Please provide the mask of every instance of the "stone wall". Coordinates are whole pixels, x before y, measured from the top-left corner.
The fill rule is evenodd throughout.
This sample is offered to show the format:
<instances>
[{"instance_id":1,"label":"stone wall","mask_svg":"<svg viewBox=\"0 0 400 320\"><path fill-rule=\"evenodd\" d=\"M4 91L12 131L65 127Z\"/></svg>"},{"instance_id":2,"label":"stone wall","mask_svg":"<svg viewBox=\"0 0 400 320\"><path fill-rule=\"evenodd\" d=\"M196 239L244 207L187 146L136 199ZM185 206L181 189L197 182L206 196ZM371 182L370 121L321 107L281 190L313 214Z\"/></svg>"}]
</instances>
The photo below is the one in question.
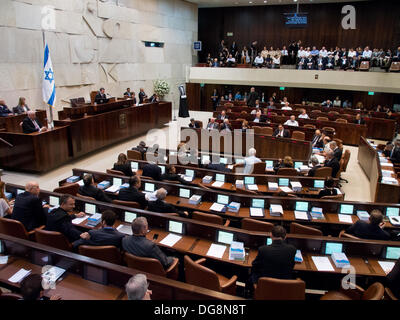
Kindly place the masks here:
<instances>
[{"instance_id":1,"label":"stone wall","mask_svg":"<svg viewBox=\"0 0 400 320\"><path fill-rule=\"evenodd\" d=\"M171 86L171 93L165 96L165 100L173 101L174 109L178 108L179 96L178 85L186 82L189 67L198 60L192 48L193 41L197 40L197 5L181 0L0 0L0 99L4 98L10 108L16 105L20 96L26 97L28 105L34 109L44 107L41 91L43 60L43 27L48 28L45 32L54 68L57 91L56 112L69 104L69 98L84 97L88 100L90 92L103 86L110 95L120 97L128 86L137 93L142 86L149 97L153 92L153 81L157 79L166 79ZM151 41L164 42L164 48L145 48L143 41Z\"/></svg>"}]
</instances>

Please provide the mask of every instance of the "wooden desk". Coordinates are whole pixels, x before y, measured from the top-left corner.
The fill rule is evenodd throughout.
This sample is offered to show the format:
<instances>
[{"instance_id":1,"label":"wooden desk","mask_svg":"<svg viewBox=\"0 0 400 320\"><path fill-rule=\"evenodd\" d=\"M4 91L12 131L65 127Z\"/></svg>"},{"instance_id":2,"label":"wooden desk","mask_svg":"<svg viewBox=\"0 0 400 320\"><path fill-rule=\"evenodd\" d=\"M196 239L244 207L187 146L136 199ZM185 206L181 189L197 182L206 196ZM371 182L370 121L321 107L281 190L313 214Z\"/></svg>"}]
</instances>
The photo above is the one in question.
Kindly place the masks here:
<instances>
[{"instance_id":1,"label":"wooden desk","mask_svg":"<svg viewBox=\"0 0 400 320\"><path fill-rule=\"evenodd\" d=\"M61 121L55 121L56 124L69 126L68 131L71 147L71 157L75 158L131 137L146 133L148 130L161 127L171 119L171 112L172 104L168 102L156 103L145 104L141 106L133 106L122 108L120 106L115 110L92 115L87 115L79 119L65 119ZM121 103L132 102L132 100L125 100L116 103ZM99 108L98 109L107 104L95 106Z\"/></svg>"},{"instance_id":2,"label":"wooden desk","mask_svg":"<svg viewBox=\"0 0 400 320\"><path fill-rule=\"evenodd\" d=\"M60 126L46 132L37 132L29 134L5 132L0 132L0 137L13 145L13 147L9 147L4 144L0 144L0 167L11 170L35 172L46 172L60 165L69 161L68 136L68 130L67 126Z\"/></svg>"},{"instance_id":3,"label":"wooden desk","mask_svg":"<svg viewBox=\"0 0 400 320\"><path fill-rule=\"evenodd\" d=\"M283 158L286 156L290 156L294 159L298 159L306 161L310 158L312 150L310 142L292 139L281 138L255 134L250 136L249 139L254 139L252 144L249 140L246 144L246 133L237 132L218 135L216 133L216 138L212 137L213 133L205 129L197 129L181 127L181 141L190 141L193 132L197 138L197 145L199 150L209 152L219 152L224 153L228 156L233 154L242 156L246 155L250 147L254 147L257 151L257 157L262 158ZM219 149L215 150L214 151L213 146L215 143L219 143ZM224 145L224 141L227 141L227 146L228 150L225 150ZM203 138L208 139L208 144L207 141L202 142ZM241 150L236 149L241 146ZM232 141L228 141L230 137Z\"/></svg>"}]
</instances>

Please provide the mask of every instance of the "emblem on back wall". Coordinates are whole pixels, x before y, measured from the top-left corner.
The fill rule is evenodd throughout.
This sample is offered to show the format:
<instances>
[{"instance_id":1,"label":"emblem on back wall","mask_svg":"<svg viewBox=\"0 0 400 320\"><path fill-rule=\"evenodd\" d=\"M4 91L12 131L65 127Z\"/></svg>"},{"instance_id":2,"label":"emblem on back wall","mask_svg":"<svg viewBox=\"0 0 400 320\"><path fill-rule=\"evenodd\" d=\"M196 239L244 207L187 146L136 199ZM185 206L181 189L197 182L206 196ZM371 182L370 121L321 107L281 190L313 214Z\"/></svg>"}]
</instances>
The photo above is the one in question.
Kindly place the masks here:
<instances>
[{"instance_id":1,"label":"emblem on back wall","mask_svg":"<svg viewBox=\"0 0 400 320\"><path fill-rule=\"evenodd\" d=\"M126 113L123 113L119 115L119 128L122 129L123 129L127 127L127 117Z\"/></svg>"}]
</instances>

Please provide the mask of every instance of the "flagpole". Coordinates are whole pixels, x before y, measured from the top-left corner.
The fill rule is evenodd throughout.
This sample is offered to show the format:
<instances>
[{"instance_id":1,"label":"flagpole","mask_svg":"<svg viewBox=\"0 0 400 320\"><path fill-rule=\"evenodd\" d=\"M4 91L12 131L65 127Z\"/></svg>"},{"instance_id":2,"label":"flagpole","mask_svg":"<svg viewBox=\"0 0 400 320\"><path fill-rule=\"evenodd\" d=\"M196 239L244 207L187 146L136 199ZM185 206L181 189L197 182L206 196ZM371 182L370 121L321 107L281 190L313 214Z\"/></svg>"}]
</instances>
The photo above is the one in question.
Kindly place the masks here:
<instances>
[{"instance_id":1,"label":"flagpole","mask_svg":"<svg viewBox=\"0 0 400 320\"><path fill-rule=\"evenodd\" d=\"M48 104L47 104L49 111L49 115L50 121L48 121L48 125L50 126L50 129L52 129L54 128L53 111L53 107ZM45 33L43 29L42 31L43 47L43 49L45 48L46 43L45 38ZM43 67L44 69L44 66Z\"/></svg>"}]
</instances>

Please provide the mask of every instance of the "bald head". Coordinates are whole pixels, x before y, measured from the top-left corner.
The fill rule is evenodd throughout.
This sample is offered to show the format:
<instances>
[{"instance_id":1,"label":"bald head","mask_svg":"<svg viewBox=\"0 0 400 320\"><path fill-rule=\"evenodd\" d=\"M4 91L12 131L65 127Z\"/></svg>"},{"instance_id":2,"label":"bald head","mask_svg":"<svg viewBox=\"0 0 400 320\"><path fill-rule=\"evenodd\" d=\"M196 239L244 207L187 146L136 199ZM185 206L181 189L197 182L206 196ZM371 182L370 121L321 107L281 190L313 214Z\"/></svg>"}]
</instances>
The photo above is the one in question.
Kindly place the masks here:
<instances>
[{"instance_id":1,"label":"bald head","mask_svg":"<svg viewBox=\"0 0 400 320\"><path fill-rule=\"evenodd\" d=\"M250 148L248 152L249 154L249 156L255 156L256 154L256 149L254 148Z\"/></svg>"},{"instance_id":2,"label":"bald head","mask_svg":"<svg viewBox=\"0 0 400 320\"><path fill-rule=\"evenodd\" d=\"M156 198L159 200L164 200L166 198L167 192L164 188L161 188L157 190L156 193Z\"/></svg>"},{"instance_id":3,"label":"bald head","mask_svg":"<svg viewBox=\"0 0 400 320\"><path fill-rule=\"evenodd\" d=\"M26 191L35 195L39 195L40 191L39 185L38 183L34 181L30 181L25 185L25 189Z\"/></svg>"}]
</instances>

